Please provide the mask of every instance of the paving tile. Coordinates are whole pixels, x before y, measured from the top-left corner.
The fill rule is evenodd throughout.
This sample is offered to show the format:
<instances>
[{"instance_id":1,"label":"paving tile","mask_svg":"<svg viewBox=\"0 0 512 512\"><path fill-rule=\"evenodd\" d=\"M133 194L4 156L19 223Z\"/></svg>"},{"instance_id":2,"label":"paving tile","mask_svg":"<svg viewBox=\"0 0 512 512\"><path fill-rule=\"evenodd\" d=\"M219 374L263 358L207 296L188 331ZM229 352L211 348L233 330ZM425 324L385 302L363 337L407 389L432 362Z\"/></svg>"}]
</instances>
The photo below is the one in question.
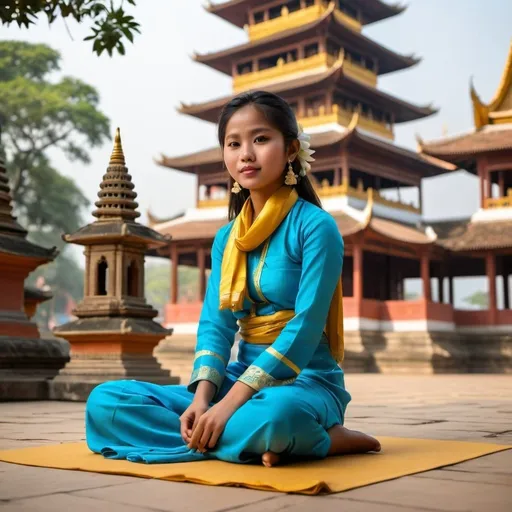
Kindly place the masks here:
<instances>
[{"instance_id":1,"label":"paving tile","mask_svg":"<svg viewBox=\"0 0 512 512\"><path fill-rule=\"evenodd\" d=\"M446 470L463 471L478 473L492 474L495 473L497 474L512 475L512 450L505 451L493 454L461 463L456 465L445 468Z\"/></svg>"},{"instance_id":2,"label":"paving tile","mask_svg":"<svg viewBox=\"0 0 512 512\"><path fill-rule=\"evenodd\" d=\"M158 480L138 480L119 486L97 489L90 489L78 492L73 492L73 495L94 498L120 504L130 504L136 506L145 506L155 509L167 510L170 508L174 512L211 512L225 510L234 507L244 507L248 505L260 502L281 494L245 489L199 485L184 483L170 482Z\"/></svg>"},{"instance_id":3,"label":"paving tile","mask_svg":"<svg viewBox=\"0 0 512 512\"><path fill-rule=\"evenodd\" d=\"M442 480L446 481L451 480L466 482L474 482L482 484L488 483L489 484L502 485L509 486L512 490L512 474L489 473L475 472L471 472L458 469L460 465L456 465L449 468L429 471L415 475L415 477Z\"/></svg>"},{"instance_id":4,"label":"paving tile","mask_svg":"<svg viewBox=\"0 0 512 512\"><path fill-rule=\"evenodd\" d=\"M135 479L131 477L82 472L32 467L13 464L6 464L1 467L6 470L0 481L0 500L9 500L41 496L55 493L77 491L93 488L103 487L130 482Z\"/></svg>"},{"instance_id":5,"label":"paving tile","mask_svg":"<svg viewBox=\"0 0 512 512\"><path fill-rule=\"evenodd\" d=\"M424 511L424 509L409 507L401 507L398 509L395 505L390 505L357 500L350 500L341 498L336 500L323 496L303 497L305 496L285 496L287 495L264 501L248 506L229 509L229 512L276 512L280 511L293 512L309 512L313 511L326 512L398 512L407 512Z\"/></svg>"},{"instance_id":6,"label":"paving tile","mask_svg":"<svg viewBox=\"0 0 512 512\"><path fill-rule=\"evenodd\" d=\"M118 505L94 499L74 496L67 494L53 494L47 496L17 500L3 504L0 501L0 512L59 512L63 511L84 512L90 512L95 510L113 512L147 512L152 509L128 505ZM168 508L163 510L170 512Z\"/></svg>"},{"instance_id":7,"label":"paving tile","mask_svg":"<svg viewBox=\"0 0 512 512\"><path fill-rule=\"evenodd\" d=\"M421 478L411 476L385 482L335 495L331 499L339 498L362 500L375 503L397 506L416 507L442 511L459 512L475 511L510 512L512 508L512 494L507 486L483 483Z\"/></svg>"}]
</instances>

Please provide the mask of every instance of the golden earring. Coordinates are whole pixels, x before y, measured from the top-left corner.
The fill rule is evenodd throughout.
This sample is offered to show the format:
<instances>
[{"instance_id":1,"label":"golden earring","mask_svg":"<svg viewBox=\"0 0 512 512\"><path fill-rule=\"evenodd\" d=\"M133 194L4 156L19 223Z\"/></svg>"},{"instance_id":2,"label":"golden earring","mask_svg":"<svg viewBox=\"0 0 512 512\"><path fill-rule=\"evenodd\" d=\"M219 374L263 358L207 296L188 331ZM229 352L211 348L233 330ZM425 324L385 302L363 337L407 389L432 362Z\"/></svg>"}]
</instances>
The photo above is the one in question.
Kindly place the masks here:
<instances>
[{"instance_id":1,"label":"golden earring","mask_svg":"<svg viewBox=\"0 0 512 512\"><path fill-rule=\"evenodd\" d=\"M290 186L295 185L298 183L297 179L297 175L295 174L293 168L292 163L289 159L288 166L288 170L285 177L285 185L289 185Z\"/></svg>"},{"instance_id":2,"label":"golden earring","mask_svg":"<svg viewBox=\"0 0 512 512\"><path fill-rule=\"evenodd\" d=\"M240 193L242 189L238 182L236 181L234 181L231 191L232 193L236 194Z\"/></svg>"}]
</instances>

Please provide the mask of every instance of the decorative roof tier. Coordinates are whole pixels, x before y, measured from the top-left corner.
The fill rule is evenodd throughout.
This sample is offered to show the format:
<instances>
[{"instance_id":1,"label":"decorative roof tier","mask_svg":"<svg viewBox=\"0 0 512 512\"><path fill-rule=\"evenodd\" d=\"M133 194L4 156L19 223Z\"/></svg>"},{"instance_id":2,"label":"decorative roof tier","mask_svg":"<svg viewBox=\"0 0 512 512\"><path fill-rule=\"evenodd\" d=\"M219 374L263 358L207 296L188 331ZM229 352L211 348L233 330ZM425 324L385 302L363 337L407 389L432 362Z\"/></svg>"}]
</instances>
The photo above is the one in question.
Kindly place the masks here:
<instances>
[{"instance_id":1,"label":"decorative roof tier","mask_svg":"<svg viewBox=\"0 0 512 512\"><path fill-rule=\"evenodd\" d=\"M115 137L114 146L107 171L103 177L98 195L100 200L95 203L98 209L92 213L98 220L81 228L73 234L66 234L63 238L67 242L85 245L92 245L102 241L110 240L113 242L121 240L131 241L139 243L149 243L155 246L162 246L168 244L168 239L150 228L135 221L140 214L136 209L139 205L134 200L137 195L133 190L134 184L126 166L119 129L118 127Z\"/></svg>"},{"instance_id":2,"label":"decorative roof tier","mask_svg":"<svg viewBox=\"0 0 512 512\"><path fill-rule=\"evenodd\" d=\"M357 31L353 30L340 21L339 16L336 16L334 8L332 7L325 11L323 16L312 22L263 38L223 50L206 54L194 54L193 59L231 76L233 61L253 57L256 52L262 53L280 47L305 40L310 36L315 36L319 33L331 33L340 37L353 50L374 56L379 61L378 74L384 74L408 68L422 60L412 55L407 56L399 54L373 41Z\"/></svg>"},{"instance_id":3,"label":"decorative roof tier","mask_svg":"<svg viewBox=\"0 0 512 512\"><path fill-rule=\"evenodd\" d=\"M320 151L315 157L320 158L322 148L329 148L335 145L340 145L350 146L373 154L381 152L390 162L394 161L421 177L429 177L438 175L457 169L454 165L398 146L370 136L361 132L359 128L360 116L356 114L345 131L331 131L311 134L311 146ZM222 151L216 147L191 154L173 158L162 155L157 163L162 166L192 173L207 172L214 169L218 169L222 161Z\"/></svg>"},{"instance_id":4,"label":"decorative roof tier","mask_svg":"<svg viewBox=\"0 0 512 512\"><path fill-rule=\"evenodd\" d=\"M472 83L471 84L471 96L473 108L475 125L477 129L481 128L486 125L503 124L512 124L512 39L511 41L508 56L499 86L492 100L488 104L484 104L480 99Z\"/></svg>"},{"instance_id":5,"label":"decorative roof tier","mask_svg":"<svg viewBox=\"0 0 512 512\"><path fill-rule=\"evenodd\" d=\"M16 220L13 214L11 203L12 202L6 169L3 161L0 157L0 252L17 256L22 256L38 260L40 265L52 260L58 255L57 247L46 248L32 243L26 240L27 232Z\"/></svg>"},{"instance_id":6,"label":"decorative roof tier","mask_svg":"<svg viewBox=\"0 0 512 512\"><path fill-rule=\"evenodd\" d=\"M499 154L503 152L512 150L512 40L503 74L497 92L489 104L482 103L472 85L470 90L474 115L475 129L468 133L427 142L418 137L419 148L422 153L449 161L471 172L477 172L477 156L484 154Z\"/></svg>"},{"instance_id":7,"label":"decorative roof tier","mask_svg":"<svg viewBox=\"0 0 512 512\"><path fill-rule=\"evenodd\" d=\"M393 113L395 123L401 123L420 119L434 114L438 111L430 105L418 106L366 85L351 75L346 59L340 58L328 69L319 73L304 76L290 80L270 84L263 89L280 95L285 99L288 99L309 91L314 92L331 86L336 86L336 90L343 94L356 97L369 103L376 104L381 108ZM211 122L217 122L220 113L223 106L235 96L231 95L219 99L197 104L188 105L182 104L178 111ZM307 124L300 120L302 124Z\"/></svg>"},{"instance_id":8,"label":"decorative roof tier","mask_svg":"<svg viewBox=\"0 0 512 512\"><path fill-rule=\"evenodd\" d=\"M139 204L133 200L138 196L134 191L134 184L126 166L122 146L119 129L119 127L116 132L114 146L107 172L103 177L103 181L100 185L99 200L95 204L98 209L93 212L93 215L99 219L104 219L119 218L127 220L132 220L140 216L140 212L135 211Z\"/></svg>"},{"instance_id":9,"label":"decorative roof tier","mask_svg":"<svg viewBox=\"0 0 512 512\"><path fill-rule=\"evenodd\" d=\"M388 239L415 246L435 245L437 237L430 228L420 228L395 221L381 218L374 215L374 191L370 189L362 193L367 202L366 207L359 217L355 217L343 211L331 211L341 234L345 239L360 232L369 231ZM213 239L218 230L227 223L227 218L207 220L188 219L186 215L171 221L156 226L160 232L171 236L174 241L189 241L208 240Z\"/></svg>"},{"instance_id":10,"label":"decorative roof tier","mask_svg":"<svg viewBox=\"0 0 512 512\"><path fill-rule=\"evenodd\" d=\"M256 8L261 6L262 0L230 0L225 2L212 4L210 1L205 9L209 12L216 15L241 28L247 25L249 21L248 16L248 10ZM406 8L396 4L391 5L380 0L351 0L351 5L360 11L362 15L358 21L364 25L372 23L400 14Z\"/></svg>"},{"instance_id":11,"label":"decorative roof tier","mask_svg":"<svg viewBox=\"0 0 512 512\"><path fill-rule=\"evenodd\" d=\"M438 243L445 248L455 252L495 250L512 247L512 220L507 220L488 222L473 222L469 219L464 221L445 222L433 223L432 227L438 235Z\"/></svg>"}]
</instances>

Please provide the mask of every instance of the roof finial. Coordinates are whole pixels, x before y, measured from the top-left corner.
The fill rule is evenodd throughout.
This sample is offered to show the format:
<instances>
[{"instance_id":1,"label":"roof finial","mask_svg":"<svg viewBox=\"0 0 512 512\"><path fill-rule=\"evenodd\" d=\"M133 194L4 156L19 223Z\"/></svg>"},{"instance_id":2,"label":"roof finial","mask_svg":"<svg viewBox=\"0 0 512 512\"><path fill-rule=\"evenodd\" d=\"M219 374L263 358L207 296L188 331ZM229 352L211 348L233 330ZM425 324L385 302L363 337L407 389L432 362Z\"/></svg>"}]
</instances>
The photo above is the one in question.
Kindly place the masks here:
<instances>
[{"instance_id":1,"label":"roof finial","mask_svg":"<svg viewBox=\"0 0 512 512\"><path fill-rule=\"evenodd\" d=\"M115 134L114 145L110 160L109 165L125 165L125 159L123 151L120 133L120 129L118 127Z\"/></svg>"}]
</instances>

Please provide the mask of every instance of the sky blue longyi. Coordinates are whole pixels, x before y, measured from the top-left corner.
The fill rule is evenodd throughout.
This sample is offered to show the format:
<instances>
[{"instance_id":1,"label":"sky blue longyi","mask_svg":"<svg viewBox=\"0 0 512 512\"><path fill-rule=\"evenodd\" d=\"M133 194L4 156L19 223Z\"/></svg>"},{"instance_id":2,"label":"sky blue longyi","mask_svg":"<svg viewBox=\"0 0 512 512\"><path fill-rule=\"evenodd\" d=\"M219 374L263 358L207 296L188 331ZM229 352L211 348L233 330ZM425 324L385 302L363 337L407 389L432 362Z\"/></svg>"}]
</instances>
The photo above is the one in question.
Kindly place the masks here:
<instances>
[{"instance_id":1,"label":"sky blue longyi","mask_svg":"<svg viewBox=\"0 0 512 512\"><path fill-rule=\"evenodd\" d=\"M247 254L248 286L250 298L246 299L243 311L219 310L219 280L224 247L233 223L221 228L215 239L212 250L212 268L198 330L198 339L192 377L188 387L179 385L165 386L129 380L107 382L96 387L89 397L86 408L86 439L90 449L109 458L149 463L164 463L216 459L239 463L260 462L263 452L285 453L290 456L320 458L326 456L330 446L327 429L336 424L343 424L344 413L350 397L344 386L344 374L330 354L328 342L323 331L331 299L342 268L343 256L343 241L331 215L300 198L266 244ZM215 449L203 454L190 450L181 437L179 417L191 403L197 383L205 378L218 387L213 401L220 401L238 379L257 391L230 419ZM295 314L272 345L251 344L241 341L237 361L227 364L238 327L237 320L253 311L258 315L268 315L284 309L293 309Z\"/></svg>"}]
</instances>

